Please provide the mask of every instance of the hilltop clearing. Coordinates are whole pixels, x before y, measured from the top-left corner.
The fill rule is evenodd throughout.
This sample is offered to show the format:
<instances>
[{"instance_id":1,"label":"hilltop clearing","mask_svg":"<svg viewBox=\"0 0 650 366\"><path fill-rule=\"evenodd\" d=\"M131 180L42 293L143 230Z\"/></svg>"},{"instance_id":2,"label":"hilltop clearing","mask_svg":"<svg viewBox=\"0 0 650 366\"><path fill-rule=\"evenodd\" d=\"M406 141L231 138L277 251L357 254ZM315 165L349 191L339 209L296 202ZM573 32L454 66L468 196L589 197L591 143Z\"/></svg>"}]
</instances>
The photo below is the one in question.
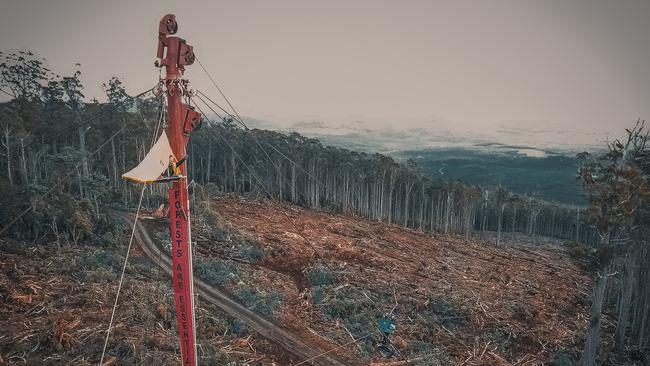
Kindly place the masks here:
<instances>
[{"instance_id":1,"label":"hilltop clearing","mask_svg":"<svg viewBox=\"0 0 650 366\"><path fill-rule=\"evenodd\" d=\"M304 338L306 342L359 365L410 360L409 365L491 365L542 364L562 355L576 353L587 321L586 312L590 282L562 249L537 239L534 245L524 245L519 237L509 238L507 247L495 248L487 242L427 234L417 230L260 199L229 196L197 201L193 224L196 277L231 294L247 308ZM110 244L61 248L6 241L2 245L0 286L3 314L0 356L7 363L93 363L98 358L118 281L126 239L117 235ZM117 364L157 359L163 364L178 363L177 342L169 278L138 249L133 249L108 354ZM199 298L197 318L201 360L208 362L248 362L295 364L304 360L288 354L285 347L264 339L242 321L224 314L222 310ZM382 356L377 322L389 312L395 319L398 328L391 340L397 351L390 359ZM143 219L141 223L158 243L169 245L166 219Z\"/></svg>"},{"instance_id":2,"label":"hilltop clearing","mask_svg":"<svg viewBox=\"0 0 650 366\"><path fill-rule=\"evenodd\" d=\"M302 337L308 343L352 364L386 363L410 360L409 365L533 365L576 354L585 328L589 280L560 248L549 245L508 244L507 248L496 248L485 242L427 234L416 230L271 201L230 196L198 201L193 227L196 240L195 273L202 280L229 293L245 307ZM80 246L65 248L6 241L1 244L0 298L3 310L0 322L0 355L2 363L53 364L69 363L90 364L97 362L117 285L126 242L123 237L115 237L116 245ZM177 339L169 279L138 247L132 253L107 355L116 364L158 361L161 365L178 363ZM197 318L201 361L292 365L304 361L286 352L286 346L267 341L242 321L225 314L221 309L199 298ZM379 319L391 312L398 326L391 340L397 352L387 359L380 352ZM168 245L169 239L165 218L141 221L156 242Z\"/></svg>"},{"instance_id":3,"label":"hilltop clearing","mask_svg":"<svg viewBox=\"0 0 650 366\"><path fill-rule=\"evenodd\" d=\"M318 337L328 344L341 345L334 353L358 359L361 363L415 360L409 364L434 365L464 364L479 365L542 364L561 356L577 352L586 320L590 281L562 249L549 246L528 246L523 243L499 249L475 240L426 234L420 231L343 215L331 214L267 200L221 197L202 203L203 216L194 223L197 253L195 272L229 291L254 310L274 318L278 323L310 338ZM377 323L385 314L393 312L398 328L391 340L398 350L393 358L384 359L378 350L380 338ZM351 344L353 338L362 340Z\"/></svg>"}]
</instances>

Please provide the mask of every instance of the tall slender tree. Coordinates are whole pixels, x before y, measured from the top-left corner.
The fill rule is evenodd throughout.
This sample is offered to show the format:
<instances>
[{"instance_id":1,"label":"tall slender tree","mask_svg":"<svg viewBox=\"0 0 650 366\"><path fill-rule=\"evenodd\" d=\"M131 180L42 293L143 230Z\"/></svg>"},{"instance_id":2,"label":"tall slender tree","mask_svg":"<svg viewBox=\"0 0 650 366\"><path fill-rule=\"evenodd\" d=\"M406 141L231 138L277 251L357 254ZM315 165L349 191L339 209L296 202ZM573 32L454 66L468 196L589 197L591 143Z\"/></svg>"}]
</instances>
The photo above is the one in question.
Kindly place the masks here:
<instances>
[{"instance_id":1,"label":"tall slender tree","mask_svg":"<svg viewBox=\"0 0 650 366\"><path fill-rule=\"evenodd\" d=\"M588 214L600 237L598 246L593 256L594 285L591 302L590 321L580 362L580 366L591 366L595 365L603 304L607 282L609 276L608 269L614 258L626 249L611 241L612 233L633 222L637 210L647 198L648 192L648 187L635 163L635 155L639 150L638 141L635 136L639 136L643 126L638 125L632 130L628 130L628 140L624 143L617 140L609 144L607 153L596 158L585 152L578 155L581 165L578 172L578 178L586 192L589 204Z\"/></svg>"}]
</instances>

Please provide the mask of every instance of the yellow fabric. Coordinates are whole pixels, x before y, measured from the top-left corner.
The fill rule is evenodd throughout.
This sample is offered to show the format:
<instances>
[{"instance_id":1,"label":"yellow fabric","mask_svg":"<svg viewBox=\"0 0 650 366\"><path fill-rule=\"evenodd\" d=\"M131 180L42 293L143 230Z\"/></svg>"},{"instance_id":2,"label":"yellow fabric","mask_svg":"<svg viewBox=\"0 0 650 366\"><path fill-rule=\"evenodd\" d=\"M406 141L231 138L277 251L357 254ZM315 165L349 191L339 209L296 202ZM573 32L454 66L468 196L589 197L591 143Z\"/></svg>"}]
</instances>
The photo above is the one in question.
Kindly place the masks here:
<instances>
[{"instance_id":1,"label":"yellow fabric","mask_svg":"<svg viewBox=\"0 0 650 366\"><path fill-rule=\"evenodd\" d=\"M182 175L181 174L181 170L179 166L177 165L177 161L173 156L169 159L171 160L172 170L173 175L178 176Z\"/></svg>"},{"instance_id":2,"label":"yellow fabric","mask_svg":"<svg viewBox=\"0 0 650 366\"><path fill-rule=\"evenodd\" d=\"M150 183L156 181L168 167L171 161L175 161L169 141L165 132L163 131L159 139L139 164L133 169L122 175L122 178L125 179L141 183Z\"/></svg>"}]
</instances>

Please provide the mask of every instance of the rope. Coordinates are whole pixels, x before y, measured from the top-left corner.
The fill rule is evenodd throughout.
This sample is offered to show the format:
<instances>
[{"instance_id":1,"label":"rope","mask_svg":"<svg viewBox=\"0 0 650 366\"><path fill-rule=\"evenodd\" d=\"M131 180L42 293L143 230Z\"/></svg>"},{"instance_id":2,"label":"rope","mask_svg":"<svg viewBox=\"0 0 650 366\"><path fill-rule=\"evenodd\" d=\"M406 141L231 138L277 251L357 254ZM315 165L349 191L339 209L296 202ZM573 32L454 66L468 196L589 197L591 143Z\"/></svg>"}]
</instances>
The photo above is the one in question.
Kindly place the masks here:
<instances>
[{"instance_id":1,"label":"rope","mask_svg":"<svg viewBox=\"0 0 650 366\"><path fill-rule=\"evenodd\" d=\"M287 156L273 145L267 141L264 142L268 146L282 157L291 163L315 182L326 190L332 193L335 200L338 198L335 190L328 189L329 187L308 171L299 164ZM280 168L273 162L268 153L261 145L260 141L244 122L234 109L232 110L238 115L235 119L253 138L257 144L262 150L276 170ZM202 96L226 113L230 114L210 98L201 91L198 91L197 97L214 113L218 116L220 116L213 108L200 97ZM212 79L209 73L205 73ZM228 100L224 96L224 99Z\"/></svg>"},{"instance_id":2,"label":"rope","mask_svg":"<svg viewBox=\"0 0 650 366\"><path fill-rule=\"evenodd\" d=\"M260 186L262 187L269 198L273 197L270 192L270 191L262 181L255 171L245 162L228 141L218 130L210 130L212 131L217 134L217 135L230 149L233 154L242 164L255 179ZM217 125L207 118L207 117L200 107L195 103L194 104L196 107L204 116L208 122L212 125Z\"/></svg>"},{"instance_id":3,"label":"rope","mask_svg":"<svg viewBox=\"0 0 650 366\"><path fill-rule=\"evenodd\" d=\"M222 91L214 79L211 75L206 69L198 58L196 58L196 60L209 78L213 84L227 103L233 111L241 123L243 123L242 119L234 107L230 102L229 100Z\"/></svg>"},{"instance_id":4,"label":"rope","mask_svg":"<svg viewBox=\"0 0 650 366\"><path fill-rule=\"evenodd\" d=\"M253 138L257 144L266 156L270 163L271 163L278 173L280 173L280 167L273 161L268 153L262 146L257 138L243 122L238 120L238 121ZM201 96L197 94L197 97L214 113L218 115L219 115L209 104L205 102ZM217 104L212 101L212 103ZM210 98L205 97L208 99Z\"/></svg>"},{"instance_id":5,"label":"rope","mask_svg":"<svg viewBox=\"0 0 650 366\"><path fill-rule=\"evenodd\" d=\"M374 333L369 333L364 336L361 337L348 342L344 344L338 346L327 351L321 353L308 359L302 361L292 366L297 366L310 362L314 360L330 353L336 350L347 346L369 337L375 333L373 332Z\"/></svg>"},{"instance_id":6,"label":"rope","mask_svg":"<svg viewBox=\"0 0 650 366\"><path fill-rule=\"evenodd\" d=\"M119 298L123 282L128 259L132 244L137 224L137 222L146 186L146 184L143 184L139 201L134 222L132 231L127 250L122 270L117 292L106 336L101 357L99 365L103 365L103 361L105 356L106 349L114 319Z\"/></svg>"},{"instance_id":7,"label":"rope","mask_svg":"<svg viewBox=\"0 0 650 366\"><path fill-rule=\"evenodd\" d=\"M231 117L236 117L222 107L208 96L200 90L197 90L197 96L200 95L204 97L212 103L219 109L223 112L228 116ZM223 117L216 112L214 113L222 119L223 121ZM239 120L237 121L241 123Z\"/></svg>"},{"instance_id":8,"label":"rope","mask_svg":"<svg viewBox=\"0 0 650 366\"><path fill-rule=\"evenodd\" d=\"M244 122L242 118L218 85L212 76L203 65L197 57L197 61L203 70L237 117L235 119L254 139L256 143L262 150L271 164L279 171L279 167L275 163L256 137ZM316 177L283 153L274 146L268 142L264 142L272 149L303 172L318 184L327 190L327 185L322 182ZM375 333L369 333L364 336L341 345L312 357L294 365L295 366L301 365L328 354L336 350L364 339ZM264 188L268 195L272 197L267 187L263 184L258 176L252 172L248 165L241 159L234 149L227 141L224 136L217 131L215 131L242 163L256 179L260 185ZM207 103L200 97L203 96L225 113L230 114L202 92L200 90L196 96L214 113L218 116L220 115ZM316 255L318 254L313 245L296 226L294 221L282 209L294 228L305 241L309 244ZM206 115L195 102L195 105L204 116ZM335 190L333 191L334 199L337 199ZM210 124L211 121L205 117Z\"/></svg>"},{"instance_id":9,"label":"rope","mask_svg":"<svg viewBox=\"0 0 650 366\"><path fill-rule=\"evenodd\" d=\"M236 119L246 130L250 132L250 131L237 111L223 92L216 82L212 76L203 65L198 58L196 59L203 70L224 99L235 114L237 118ZM279 171L279 167L275 164L266 151L261 145L257 138L251 133L251 135L267 157L273 166ZM218 115L218 113L211 108L207 103L201 99L206 106L211 109L214 113ZM215 105L225 112L226 111L217 104L211 100ZM202 96L196 95L200 98ZM205 96L202 92L201 94Z\"/></svg>"},{"instance_id":10,"label":"rope","mask_svg":"<svg viewBox=\"0 0 650 366\"><path fill-rule=\"evenodd\" d=\"M154 146L157 140L159 131L164 119L164 109L165 105L164 98L161 97L158 109L158 115L157 122L152 139L150 149ZM150 271L153 272L152 267L155 266L158 279L161 277L161 268L150 260ZM155 292L155 294L157 297L157 301L160 301L160 288L162 281L157 281ZM150 329L151 335L153 337L155 333L156 323L152 322ZM149 186L149 191L159 191L158 187L154 186ZM161 297L166 301L166 295ZM160 74L160 68L159 71ZM160 257L159 260L160 263Z\"/></svg>"},{"instance_id":11,"label":"rope","mask_svg":"<svg viewBox=\"0 0 650 366\"><path fill-rule=\"evenodd\" d=\"M0 92L1 92L13 98L16 98L16 96L11 93L8 92L3 89L0 88Z\"/></svg>"},{"instance_id":12,"label":"rope","mask_svg":"<svg viewBox=\"0 0 650 366\"><path fill-rule=\"evenodd\" d=\"M270 202L277 204L273 199L273 196L268 188L262 181L253 169L247 164L245 162L232 146L222 134L216 130L214 130L225 144L229 147L232 152L237 158L246 168L264 190L270 199ZM280 211L286 216L293 228L297 233L310 247L316 257L320 256L314 245L304 234L297 226L294 220L288 215L286 211L280 208ZM194 104L198 110L205 116L205 114L195 102ZM205 117L209 124L214 124L206 117Z\"/></svg>"},{"instance_id":13,"label":"rope","mask_svg":"<svg viewBox=\"0 0 650 366\"><path fill-rule=\"evenodd\" d=\"M158 138L158 134L164 118L164 113L163 109L164 105L164 101L162 98L161 100L158 113L159 115L154 132L152 138L150 149L154 146L157 141Z\"/></svg>"}]
</instances>

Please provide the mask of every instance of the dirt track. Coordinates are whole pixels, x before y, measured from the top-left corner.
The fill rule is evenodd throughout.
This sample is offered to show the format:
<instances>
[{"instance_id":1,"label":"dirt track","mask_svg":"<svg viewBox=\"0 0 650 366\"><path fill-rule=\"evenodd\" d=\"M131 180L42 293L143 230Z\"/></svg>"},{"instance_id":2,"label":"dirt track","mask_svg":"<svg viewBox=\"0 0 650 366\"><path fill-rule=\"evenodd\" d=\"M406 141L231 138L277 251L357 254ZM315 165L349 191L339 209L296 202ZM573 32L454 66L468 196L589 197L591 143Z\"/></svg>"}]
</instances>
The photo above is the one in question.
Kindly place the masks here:
<instances>
[{"instance_id":1,"label":"dirt track","mask_svg":"<svg viewBox=\"0 0 650 366\"><path fill-rule=\"evenodd\" d=\"M304 364L321 365L351 365L350 361L343 362L335 358L324 350L304 342L301 337L253 312L227 294L195 277L195 288L200 296L230 315L243 321L263 337L277 344L289 353L294 355L302 362L306 360L312 360ZM135 235L139 246L147 256L171 276L171 260L166 253L161 252L160 248L152 239L144 225L138 225ZM122 219L130 224L131 220L130 214L113 211L110 213Z\"/></svg>"}]
</instances>

